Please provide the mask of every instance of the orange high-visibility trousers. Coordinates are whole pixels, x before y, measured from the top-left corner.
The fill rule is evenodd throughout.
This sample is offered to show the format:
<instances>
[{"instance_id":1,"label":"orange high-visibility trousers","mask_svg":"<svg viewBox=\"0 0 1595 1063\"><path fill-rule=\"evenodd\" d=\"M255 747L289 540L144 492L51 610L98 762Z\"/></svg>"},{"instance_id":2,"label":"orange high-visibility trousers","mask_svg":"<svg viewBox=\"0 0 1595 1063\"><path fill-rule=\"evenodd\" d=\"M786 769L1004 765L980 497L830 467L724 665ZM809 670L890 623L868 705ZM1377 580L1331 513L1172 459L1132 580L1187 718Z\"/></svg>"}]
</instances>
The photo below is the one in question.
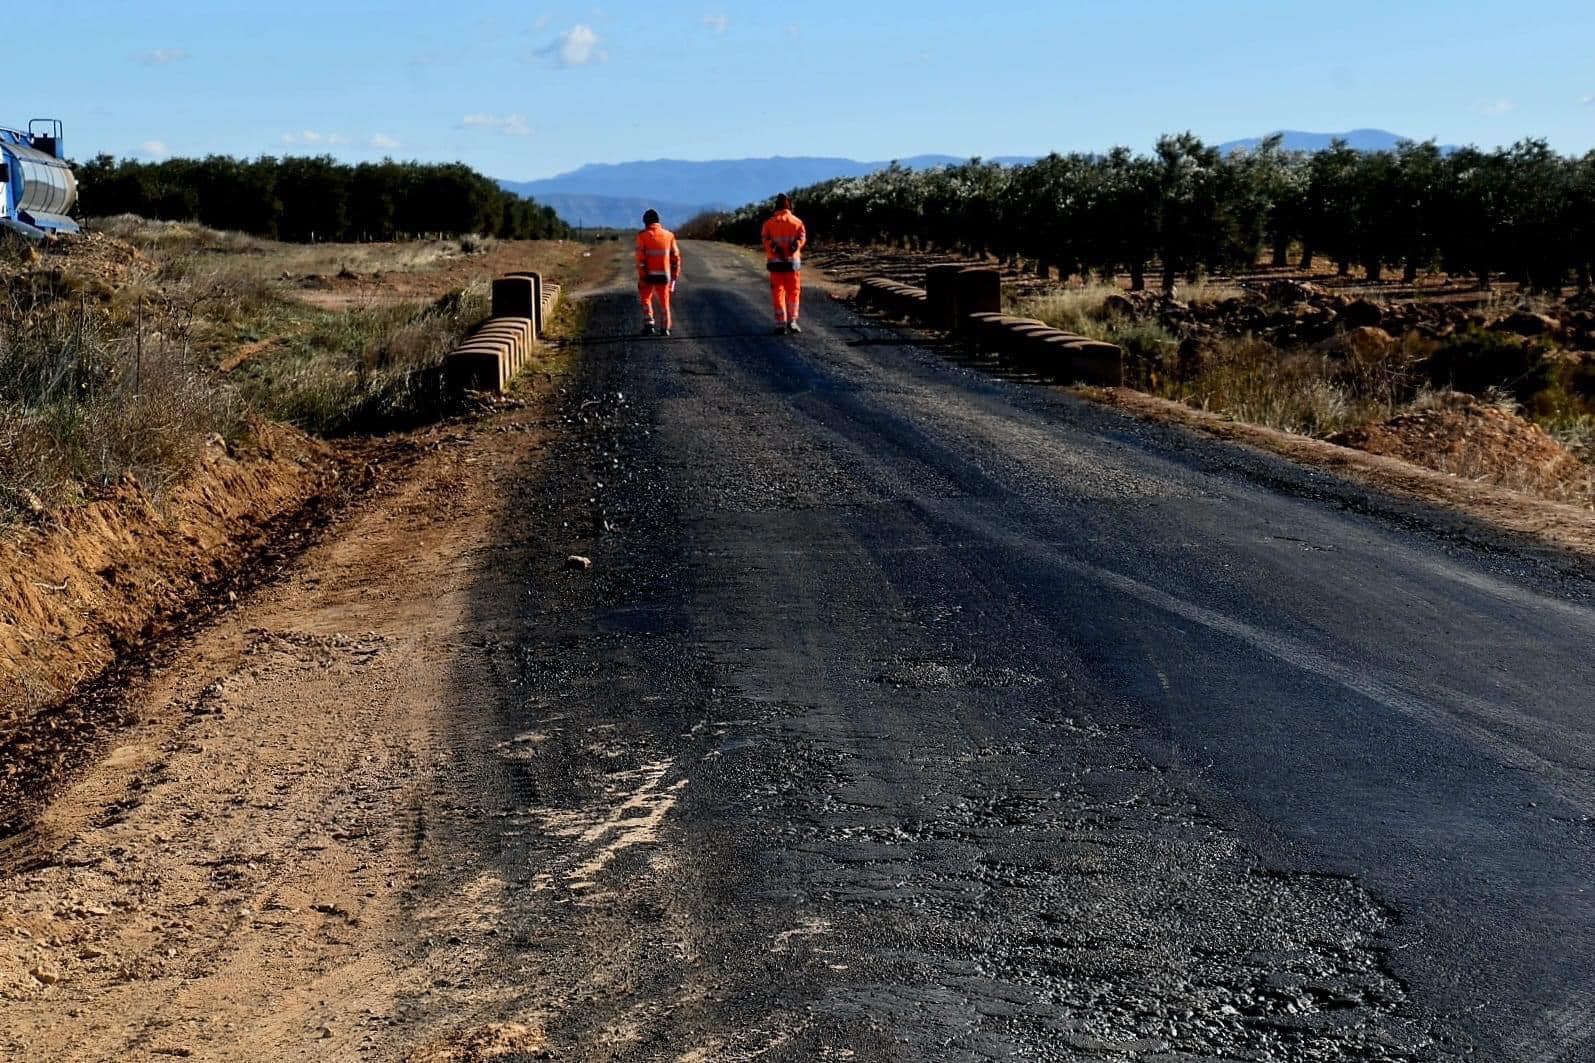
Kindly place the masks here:
<instances>
[{"instance_id":1,"label":"orange high-visibility trousers","mask_svg":"<svg viewBox=\"0 0 1595 1063\"><path fill-rule=\"evenodd\" d=\"M799 316L801 289L801 273L796 271L790 272L770 272L769 276L771 284L772 300L777 324L784 324L797 321Z\"/></svg>"},{"instance_id":2,"label":"orange high-visibility trousers","mask_svg":"<svg viewBox=\"0 0 1595 1063\"><path fill-rule=\"evenodd\" d=\"M645 280L641 280L638 287L640 299L643 308L646 322L651 323L655 321L653 304L656 295L660 302L662 311L661 326L667 329L672 328L671 292L669 283L651 283Z\"/></svg>"}]
</instances>

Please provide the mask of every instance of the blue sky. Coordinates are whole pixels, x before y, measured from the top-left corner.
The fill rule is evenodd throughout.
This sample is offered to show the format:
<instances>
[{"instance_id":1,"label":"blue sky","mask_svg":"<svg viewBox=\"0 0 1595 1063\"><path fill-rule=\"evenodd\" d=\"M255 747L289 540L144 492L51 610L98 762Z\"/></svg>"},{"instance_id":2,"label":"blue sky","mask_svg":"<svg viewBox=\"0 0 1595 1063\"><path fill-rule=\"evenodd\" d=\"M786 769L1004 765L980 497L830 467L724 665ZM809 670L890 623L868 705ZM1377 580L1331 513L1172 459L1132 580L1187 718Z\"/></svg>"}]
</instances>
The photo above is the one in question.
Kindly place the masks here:
<instances>
[{"instance_id":1,"label":"blue sky","mask_svg":"<svg viewBox=\"0 0 1595 1063\"><path fill-rule=\"evenodd\" d=\"M881 159L924 153L998 155L1150 144L1160 132L1189 129L1215 142L1287 127L1318 132L1376 126L1421 139L1492 145L1534 135L1569 153L1595 148L1595 3L1549 0L1519 9L1469 2L1234 3L887 2L542 4L506 0L202 3L191 0L49 0L12 27L0 124L19 125L40 114L63 118L72 156L327 153L351 160L384 156L464 161L496 177L530 180L589 162L811 154Z\"/></svg>"}]
</instances>

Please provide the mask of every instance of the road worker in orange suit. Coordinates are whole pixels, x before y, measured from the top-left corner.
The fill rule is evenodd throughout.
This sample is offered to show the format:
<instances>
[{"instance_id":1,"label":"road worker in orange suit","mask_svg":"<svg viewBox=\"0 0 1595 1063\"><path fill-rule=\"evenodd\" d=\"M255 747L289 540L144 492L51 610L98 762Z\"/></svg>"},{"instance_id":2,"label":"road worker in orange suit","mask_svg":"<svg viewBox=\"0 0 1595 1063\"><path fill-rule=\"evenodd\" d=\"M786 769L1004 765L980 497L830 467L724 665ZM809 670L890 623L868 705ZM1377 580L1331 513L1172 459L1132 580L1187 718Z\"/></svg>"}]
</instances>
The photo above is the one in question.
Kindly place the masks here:
<instances>
[{"instance_id":1,"label":"road worker in orange suit","mask_svg":"<svg viewBox=\"0 0 1595 1063\"><path fill-rule=\"evenodd\" d=\"M643 216L644 228L636 237L636 258L639 292L645 320L642 330L643 335L670 335L672 324L671 297L681 272L682 260L676 237L671 231L663 228L656 210L648 209ZM655 323L654 298L660 301L662 312L662 327Z\"/></svg>"},{"instance_id":2,"label":"road worker in orange suit","mask_svg":"<svg viewBox=\"0 0 1595 1063\"><path fill-rule=\"evenodd\" d=\"M782 194L777 197L777 209L762 227L762 240L766 255L776 321L776 334L800 333L799 316L801 285L801 254L807 239L805 225L791 210L792 202L790 196Z\"/></svg>"}]
</instances>

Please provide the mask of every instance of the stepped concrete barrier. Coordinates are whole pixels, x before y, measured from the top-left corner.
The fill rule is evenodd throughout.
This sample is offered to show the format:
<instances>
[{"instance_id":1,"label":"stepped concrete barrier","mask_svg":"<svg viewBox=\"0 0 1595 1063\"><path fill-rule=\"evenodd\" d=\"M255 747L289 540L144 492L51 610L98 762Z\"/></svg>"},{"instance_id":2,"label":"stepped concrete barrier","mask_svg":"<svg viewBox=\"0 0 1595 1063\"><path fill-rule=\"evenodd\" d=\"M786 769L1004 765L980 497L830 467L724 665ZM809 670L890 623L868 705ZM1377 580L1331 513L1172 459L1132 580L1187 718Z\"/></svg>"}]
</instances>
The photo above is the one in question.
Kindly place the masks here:
<instances>
[{"instance_id":1,"label":"stepped concrete barrier","mask_svg":"<svg viewBox=\"0 0 1595 1063\"><path fill-rule=\"evenodd\" d=\"M884 277L868 277L861 280L858 299L861 304L873 307L895 317L924 320L926 295L924 290Z\"/></svg>"},{"instance_id":2,"label":"stepped concrete barrier","mask_svg":"<svg viewBox=\"0 0 1595 1063\"><path fill-rule=\"evenodd\" d=\"M1044 321L1005 314L983 314L970 316L970 326L966 331L967 338L976 344L1000 354L1004 348L1012 348L1016 328L1023 326L1035 326L1046 327Z\"/></svg>"},{"instance_id":3,"label":"stepped concrete barrier","mask_svg":"<svg viewBox=\"0 0 1595 1063\"><path fill-rule=\"evenodd\" d=\"M544 324L552 314L560 293L560 285L546 282L539 272L525 271L494 279L491 286L491 316L471 329L463 340L445 359L444 376L447 387L456 394L469 390L503 393L530 358L540 339L545 335Z\"/></svg>"},{"instance_id":4,"label":"stepped concrete barrier","mask_svg":"<svg viewBox=\"0 0 1595 1063\"><path fill-rule=\"evenodd\" d=\"M1123 385L1123 351L1118 346L1059 330L1038 319L1002 313L1000 272L990 268L942 264L928 267L924 290L884 276L861 279L857 303L893 316L918 320L932 327L953 332L978 348L994 353L1003 362L1055 382L1118 386Z\"/></svg>"},{"instance_id":5,"label":"stepped concrete barrier","mask_svg":"<svg viewBox=\"0 0 1595 1063\"><path fill-rule=\"evenodd\" d=\"M1056 330L1046 330L1016 336L1016 341L1024 346L1023 363L1026 368L1048 379L1062 383L1084 383L1102 386L1123 386L1123 352L1119 346Z\"/></svg>"}]
</instances>

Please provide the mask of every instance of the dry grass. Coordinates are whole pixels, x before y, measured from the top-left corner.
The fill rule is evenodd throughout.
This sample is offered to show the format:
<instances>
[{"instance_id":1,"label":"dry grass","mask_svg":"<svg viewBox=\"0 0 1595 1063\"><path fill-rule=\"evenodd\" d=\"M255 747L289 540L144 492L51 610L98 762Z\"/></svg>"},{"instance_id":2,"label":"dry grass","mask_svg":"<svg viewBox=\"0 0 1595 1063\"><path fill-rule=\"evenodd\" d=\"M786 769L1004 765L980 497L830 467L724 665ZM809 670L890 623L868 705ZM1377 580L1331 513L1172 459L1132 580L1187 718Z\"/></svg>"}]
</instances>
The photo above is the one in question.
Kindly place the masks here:
<instances>
[{"instance_id":1,"label":"dry grass","mask_svg":"<svg viewBox=\"0 0 1595 1063\"><path fill-rule=\"evenodd\" d=\"M47 256L8 243L0 261L0 529L24 515L72 502L130 472L155 492L187 470L209 437L243 438L253 417L282 421L321 435L380 430L423 422L444 409L440 363L464 331L487 313L487 289L479 285L444 296L339 311L313 307L298 299L297 279L306 272L423 271L464 254L459 242L295 247L191 225L118 217L100 228L132 245L96 237ZM253 344L265 351L226 374L217 369L231 354Z\"/></svg>"},{"instance_id":2,"label":"dry grass","mask_svg":"<svg viewBox=\"0 0 1595 1063\"><path fill-rule=\"evenodd\" d=\"M230 284L246 280L271 281L283 275L332 275L344 270L360 273L423 271L434 267L443 259L485 252L497 243L492 237L469 236L458 240L432 240L359 244L291 244L269 241L239 233L216 231L194 223L153 221L126 215L95 220L94 227L166 260L169 270L190 269L212 280Z\"/></svg>"},{"instance_id":3,"label":"dry grass","mask_svg":"<svg viewBox=\"0 0 1595 1063\"><path fill-rule=\"evenodd\" d=\"M1106 338L1099 334L1105 327L1107 320L1104 308L1108 296L1120 293L1116 287L1099 284L1075 288L1056 289L1043 294L1020 299L1013 306L1015 313L1040 319L1057 328L1083 335L1092 335L1096 338Z\"/></svg>"},{"instance_id":4,"label":"dry grass","mask_svg":"<svg viewBox=\"0 0 1595 1063\"><path fill-rule=\"evenodd\" d=\"M1209 347L1199 365L1182 377L1171 373L1158 377L1152 393L1244 421L1297 434L1324 437L1345 429L1389 417L1396 411L1396 397L1392 389L1379 385L1373 372L1360 376L1342 360L1315 352L1285 352L1262 340L1250 336L1221 340Z\"/></svg>"},{"instance_id":5,"label":"dry grass","mask_svg":"<svg viewBox=\"0 0 1595 1063\"><path fill-rule=\"evenodd\" d=\"M1031 308L1029 312L1047 321L1049 313L1065 320L1080 322L1106 317L1104 308L1109 296L1126 296L1126 290L1119 285L1095 281L1085 285L1057 288L1022 299L1020 305ZM1207 278L1193 282L1179 284L1174 297L1193 308L1202 308L1247 296L1246 290L1234 282Z\"/></svg>"},{"instance_id":6,"label":"dry grass","mask_svg":"<svg viewBox=\"0 0 1595 1063\"><path fill-rule=\"evenodd\" d=\"M1147 390L1174 359L1179 345L1178 338L1155 320L1108 313L1104 310L1111 295L1122 295L1122 291L1113 285L1095 284L1076 288L1062 289L1019 299L1012 308L1016 314L1036 318L1064 331L1116 344L1126 351L1130 382Z\"/></svg>"},{"instance_id":7,"label":"dry grass","mask_svg":"<svg viewBox=\"0 0 1595 1063\"><path fill-rule=\"evenodd\" d=\"M468 327L488 314L488 294L485 288L475 288L432 304L406 303L330 313L307 333L289 338L271 358L249 362L233 378L247 407L271 418L317 434L334 435L358 431L379 431L416 424L435 416L446 404L440 366Z\"/></svg>"},{"instance_id":8,"label":"dry grass","mask_svg":"<svg viewBox=\"0 0 1595 1063\"><path fill-rule=\"evenodd\" d=\"M235 438L243 431L244 411L236 396L218 387L176 345L152 341L140 351L138 341L100 314L84 314L78 305L57 302L27 311L14 302L0 309L0 525L11 515L73 500L85 486L111 483L129 472L157 491L189 464L205 440L216 434Z\"/></svg>"}]
</instances>

